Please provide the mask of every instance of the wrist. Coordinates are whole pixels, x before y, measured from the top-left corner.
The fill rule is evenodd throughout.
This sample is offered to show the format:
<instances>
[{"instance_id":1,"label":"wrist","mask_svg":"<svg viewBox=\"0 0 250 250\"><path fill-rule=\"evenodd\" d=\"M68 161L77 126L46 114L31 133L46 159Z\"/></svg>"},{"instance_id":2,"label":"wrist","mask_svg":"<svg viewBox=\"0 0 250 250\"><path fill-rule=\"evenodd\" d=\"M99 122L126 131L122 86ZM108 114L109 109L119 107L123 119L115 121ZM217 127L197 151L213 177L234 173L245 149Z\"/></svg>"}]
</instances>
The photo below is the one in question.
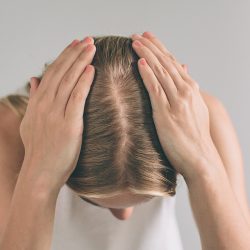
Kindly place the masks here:
<instances>
[{"instance_id":1,"label":"wrist","mask_svg":"<svg viewBox=\"0 0 250 250\"><path fill-rule=\"evenodd\" d=\"M215 146L212 141L208 145L204 146L204 149L203 149L201 154L196 158L192 164L186 168L188 170L183 175L184 178L187 183L191 183L191 182L196 180L197 179L210 177L211 175L218 174L218 172L225 174L225 168L221 158Z\"/></svg>"},{"instance_id":2,"label":"wrist","mask_svg":"<svg viewBox=\"0 0 250 250\"><path fill-rule=\"evenodd\" d=\"M223 177L227 177L224 166L221 160L221 158L215 157L210 159L202 157L200 157L196 162L195 167L193 167L194 171L187 173L189 174L183 175L183 177L188 187L194 183L204 183L212 181L210 180L215 180L220 175L219 179Z\"/></svg>"},{"instance_id":3,"label":"wrist","mask_svg":"<svg viewBox=\"0 0 250 250\"><path fill-rule=\"evenodd\" d=\"M57 184L51 175L47 174L37 171L38 168L40 163L38 162L34 159L30 160L24 159L21 170L18 177L17 183L20 183L21 187L25 188L30 190L31 195L34 194L35 196L39 195L39 196L47 198L49 197L54 198L52 197L57 198L58 194L60 190L61 186Z\"/></svg>"}]
</instances>

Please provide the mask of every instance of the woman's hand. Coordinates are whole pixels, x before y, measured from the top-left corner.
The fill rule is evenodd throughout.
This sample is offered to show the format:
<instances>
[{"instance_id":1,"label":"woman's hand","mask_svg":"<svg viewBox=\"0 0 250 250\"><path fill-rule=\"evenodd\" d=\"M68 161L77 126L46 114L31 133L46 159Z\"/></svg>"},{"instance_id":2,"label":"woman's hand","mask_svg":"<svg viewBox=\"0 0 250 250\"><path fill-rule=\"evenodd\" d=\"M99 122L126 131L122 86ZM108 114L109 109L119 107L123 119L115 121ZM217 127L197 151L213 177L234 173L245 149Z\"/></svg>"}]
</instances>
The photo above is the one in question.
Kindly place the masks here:
<instances>
[{"instance_id":1,"label":"woman's hand","mask_svg":"<svg viewBox=\"0 0 250 250\"><path fill-rule=\"evenodd\" d=\"M142 36L133 35L133 48L140 58L138 62L139 71L149 94L151 102L154 121L160 142L165 153L176 170L185 177L191 176L201 169L200 162L208 158L208 152L212 152L216 154L215 147L210 136L209 121L209 114L208 109L199 91L199 86L197 82L191 78L187 72L176 59L163 45L154 35L148 32L144 32ZM137 45L139 41L141 44Z\"/></svg>"},{"instance_id":2,"label":"woman's hand","mask_svg":"<svg viewBox=\"0 0 250 250\"><path fill-rule=\"evenodd\" d=\"M91 86L94 76L94 67L88 64L92 63L96 48L93 39L89 37L81 41L75 40L65 48L55 61L48 67L39 85L35 81L31 84L29 102L23 119L20 126L20 135L24 144L25 152L24 162L31 162L34 164L24 164L30 168L22 171L30 171L34 177L45 176L45 178L49 178L53 188L61 188L75 168L79 156L82 143L82 135L84 127L83 121L83 117L85 102Z\"/></svg>"}]
</instances>

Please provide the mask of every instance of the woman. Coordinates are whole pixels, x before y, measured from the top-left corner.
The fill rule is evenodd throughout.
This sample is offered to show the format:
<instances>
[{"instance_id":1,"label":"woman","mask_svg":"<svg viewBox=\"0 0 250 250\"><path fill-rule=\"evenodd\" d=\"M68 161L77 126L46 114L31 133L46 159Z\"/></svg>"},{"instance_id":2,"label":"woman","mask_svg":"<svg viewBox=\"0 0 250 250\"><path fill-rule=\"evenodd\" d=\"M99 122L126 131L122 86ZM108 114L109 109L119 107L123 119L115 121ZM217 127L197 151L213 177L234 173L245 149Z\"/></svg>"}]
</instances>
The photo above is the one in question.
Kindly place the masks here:
<instances>
[{"instance_id":1,"label":"woman","mask_svg":"<svg viewBox=\"0 0 250 250\"><path fill-rule=\"evenodd\" d=\"M226 156L222 148L222 138L218 133L215 112L224 113L218 103L215 110L213 98L200 92L198 84L194 81L156 37L146 31L142 36L133 36L133 45L131 39L108 37L85 40L81 43L74 41L67 47L38 80L32 82L27 109L20 125L20 134L25 151L21 168L17 181L2 236L1 249L50 249L51 243L54 249L68 249L69 245L73 249L182 249L178 239L174 221L170 222L174 214L165 214L166 204L171 204L170 197L175 195L176 174L181 174L187 183L191 204L200 234L203 249L249 249L249 214L240 166L238 170L238 190L234 177L230 176L233 170L225 164L231 156ZM57 237L65 237L61 246L52 239L54 216L60 213L64 210L56 210L56 201L65 182L78 197L68 196L74 199L79 198L110 210L118 219L133 221L132 213L135 205L151 199L147 205L136 210L135 223L125 227L99 218L95 221L102 225L93 227L88 224L96 218L81 217L87 221L85 225L78 225L80 210L65 206L71 213L77 211L77 215L67 213L73 227L70 236L66 233ZM223 127L230 132L229 137L236 144L230 147L239 151L230 123L225 115ZM83 241L73 237L73 233L82 234ZM69 221L57 225L68 227ZM163 234L172 236L164 240ZM75 200L69 200L69 205L74 204ZM92 211L96 215L102 211ZM85 227L85 231L78 231ZM59 207L64 204L59 202ZM163 220L168 215L168 220ZM72 242L66 247L67 242Z\"/></svg>"}]
</instances>

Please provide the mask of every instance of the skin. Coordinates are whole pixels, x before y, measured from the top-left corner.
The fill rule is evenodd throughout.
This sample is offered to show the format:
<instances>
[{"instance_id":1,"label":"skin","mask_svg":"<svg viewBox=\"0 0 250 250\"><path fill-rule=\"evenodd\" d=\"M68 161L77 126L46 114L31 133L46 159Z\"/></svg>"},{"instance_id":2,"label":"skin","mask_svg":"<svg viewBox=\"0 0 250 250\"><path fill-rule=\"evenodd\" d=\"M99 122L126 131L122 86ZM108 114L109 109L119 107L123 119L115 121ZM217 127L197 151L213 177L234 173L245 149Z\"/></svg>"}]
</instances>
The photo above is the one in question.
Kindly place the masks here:
<instances>
[{"instance_id":1,"label":"skin","mask_svg":"<svg viewBox=\"0 0 250 250\"><path fill-rule=\"evenodd\" d=\"M249 218L248 208L243 187L242 168L238 151L238 158L231 158L226 153L230 152L229 148L222 146L222 138L226 140L228 134L232 144L231 152L235 152L237 145L232 129L223 110L217 104L219 115L223 115L227 125L222 128L229 132L221 135L217 132L218 124L212 108L213 101L207 106L200 93L198 84L190 77L176 60L161 44L155 37L150 36L147 40L140 40L145 46L134 47L136 52L141 58L138 62L139 70L149 94L153 110L153 116L160 141L164 150L179 173L183 175L188 187L190 200L201 238L202 249L248 249L250 231L248 222ZM77 48L67 47L48 71L40 84L34 82L30 92L30 101L24 118L20 128L20 133L25 149L25 155L12 200L9 214L2 240L0 245L2 249L49 249L51 241L56 199L60 189L71 172L75 163L75 155L79 149L81 134L84 127L82 123L82 115L84 108L84 104L93 76L93 71L82 73L83 68L90 63L93 56L91 51L85 55L84 60L76 60L81 53L85 46L80 44ZM94 201L102 205L123 206L132 204L131 196L127 196L127 200L120 198ZM62 131L54 132L53 126L62 127ZM55 140L60 142L57 148L52 144ZM209 117L213 122L213 126L209 129ZM148 64L141 64L143 57ZM60 138L62 132L66 138ZM71 64L75 65L67 71ZM78 81L77 72L81 76ZM145 45L150 40L152 44ZM235 163L230 165L230 159ZM232 174L236 172L236 179ZM77 94L72 93L81 93L81 97ZM216 141L217 149L213 141ZM65 103L66 98L70 100Z\"/></svg>"},{"instance_id":2,"label":"skin","mask_svg":"<svg viewBox=\"0 0 250 250\"><path fill-rule=\"evenodd\" d=\"M135 194L125 193L125 191L122 195L116 196L109 198L101 199L81 197L82 199L91 204L102 208L109 209L112 214L118 219L121 220L125 220L129 219L133 212L135 206L139 204L144 203L151 200L153 196L133 195Z\"/></svg>"}]
</instances>

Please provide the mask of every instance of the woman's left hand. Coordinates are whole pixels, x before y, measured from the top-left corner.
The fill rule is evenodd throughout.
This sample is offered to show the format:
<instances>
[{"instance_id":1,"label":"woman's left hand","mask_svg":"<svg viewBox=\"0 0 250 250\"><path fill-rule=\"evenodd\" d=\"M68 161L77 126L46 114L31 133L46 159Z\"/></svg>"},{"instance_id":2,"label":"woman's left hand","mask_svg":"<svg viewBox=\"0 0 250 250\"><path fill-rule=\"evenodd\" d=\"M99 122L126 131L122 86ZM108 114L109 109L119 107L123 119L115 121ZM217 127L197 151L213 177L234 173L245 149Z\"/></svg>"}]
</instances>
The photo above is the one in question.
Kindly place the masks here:
<instances>
[{"instance_id":1,"label":"woman's left hand","mask_svg":"<svg viewBox=\"0 0 250 250\"><path fill-rule=\"evenodd\" d=\"M200 172L205 164L199 164L202 162L211 160L210 157L218 157L218 154L213 143L210 133L208 108L205 103L200 93L198 83L193 79L176 59L152 33L144 32L143 36L139 36L132 35L132 39L142 43L138 47L133 40L133 48L140 58L138 62L139 71L150 97L154 122L161 145L164 151L171 163L179 173L188 178ZM145 65L142 58L146 59Z\"/></svg>"}]
</instances>

